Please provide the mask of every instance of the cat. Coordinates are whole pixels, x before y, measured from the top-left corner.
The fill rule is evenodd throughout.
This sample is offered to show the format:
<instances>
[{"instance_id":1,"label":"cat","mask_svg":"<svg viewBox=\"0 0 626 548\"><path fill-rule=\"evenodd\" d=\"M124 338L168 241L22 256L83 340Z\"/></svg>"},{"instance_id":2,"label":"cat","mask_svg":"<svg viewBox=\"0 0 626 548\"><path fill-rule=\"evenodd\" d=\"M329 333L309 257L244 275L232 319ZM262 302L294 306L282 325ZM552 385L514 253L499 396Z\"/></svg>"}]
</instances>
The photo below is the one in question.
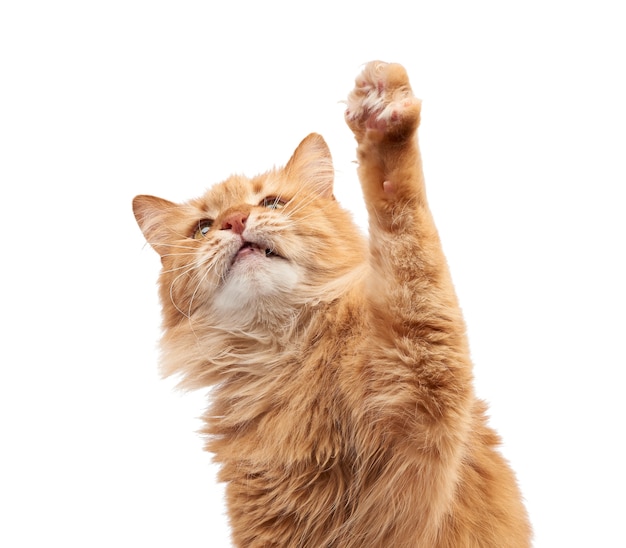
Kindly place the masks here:
<instances>
[{"instance_id":1,"label":"cat","mask_svg":"<svg viewBox=\"0 0 626 548\"><path fill-rule=\"evenodd\" d=\"M163 317L161 366L164 375L179 374L183 388L212 388L211 404L204 417L206 446L220 465L219 479L224 483L233 544L242 547L380 548L425 547L530 547L531 528L514 474L498 450L499 436L486 424L486 405L475 397L465 326L427 201L417 136L422 103L413 95L405 68L377 61L365 65L348 97L345 118L357 141L358 173L369 216L368 240L333 196L333 163L324 138L312 133L301 142L286 165L251 178L236 175L210 188L203 197L179 204L144 194L133 199L134 214L146 239L162 258L159 283Z\"/></svg>"}]
</instances>

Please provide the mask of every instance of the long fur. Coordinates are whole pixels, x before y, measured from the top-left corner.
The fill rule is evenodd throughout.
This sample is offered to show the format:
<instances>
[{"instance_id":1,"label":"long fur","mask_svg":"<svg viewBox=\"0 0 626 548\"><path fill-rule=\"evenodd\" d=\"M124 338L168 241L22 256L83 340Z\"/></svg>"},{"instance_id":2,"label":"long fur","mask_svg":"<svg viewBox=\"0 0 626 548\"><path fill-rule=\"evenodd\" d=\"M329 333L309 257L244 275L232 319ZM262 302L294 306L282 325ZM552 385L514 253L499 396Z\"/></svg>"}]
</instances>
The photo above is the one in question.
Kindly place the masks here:
<instances>
[{"instance_id":1,"label":"long fur","mask_svg":"<svg viewBox=\"0 0 626 548\"><path fill-rule=\"evenodd\" d=\"M437 233L427 204L417 138L421 103L413 96L406 73L401 65L373 62L366 65L347 101L346 120L357 140L358 171L369 215L369 240L364 239L346 211L334 200L332 160L322 137L311 133L299 146L286 166L252 178L234 176L210 189L204 196L181 205L145 195L134 198L134 213L147 240L161 256L160 294L163 310L162 367L164 375L178 374L186 388L212 387L211 404L204 417L207 448L221 465L220 480L225 482L233 543L243 547L449 547L529 547L531 531L514 475L498 451L499 438L486 424L484 404L475 398L464 324Z\"/></svg>"}]
</instances>

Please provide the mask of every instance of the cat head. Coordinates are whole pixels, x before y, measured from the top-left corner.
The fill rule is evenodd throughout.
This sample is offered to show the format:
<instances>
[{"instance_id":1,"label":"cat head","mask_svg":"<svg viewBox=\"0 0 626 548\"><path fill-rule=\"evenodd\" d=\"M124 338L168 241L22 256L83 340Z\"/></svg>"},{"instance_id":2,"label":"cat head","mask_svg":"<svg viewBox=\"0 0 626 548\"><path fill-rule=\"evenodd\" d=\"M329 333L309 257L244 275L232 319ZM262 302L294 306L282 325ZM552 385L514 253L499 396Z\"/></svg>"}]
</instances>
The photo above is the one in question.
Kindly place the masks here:
<instances>
[{"instance_id":1,"label":"cat head","mask_svg":"<svg viewBox=\"0 0 626 548\"><path fill-rule=\"evenodd\" d=\"M184 322L208 323L227 329L249 329L255 322L274 326L304 306L334 299L347 287L362 265L365 254L364 240L348 213L339 206L333 195L334 170L329 150L321 136L312 133L302 141L286 165L252 178L233 176L209 189L202 197L178 204L157 197L140 195L133 200L134 214L147 242L159 253L163 266L159 282L165 329Z\"/></svg>"}]
</instances>

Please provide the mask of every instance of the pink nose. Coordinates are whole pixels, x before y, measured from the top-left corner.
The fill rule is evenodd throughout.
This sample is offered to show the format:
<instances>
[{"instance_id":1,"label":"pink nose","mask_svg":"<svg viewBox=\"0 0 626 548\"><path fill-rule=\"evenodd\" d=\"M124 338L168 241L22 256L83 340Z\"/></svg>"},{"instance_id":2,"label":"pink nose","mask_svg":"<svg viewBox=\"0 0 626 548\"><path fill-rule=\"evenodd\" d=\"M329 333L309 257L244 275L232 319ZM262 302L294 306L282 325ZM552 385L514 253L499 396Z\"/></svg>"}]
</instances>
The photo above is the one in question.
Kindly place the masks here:
<instances>
[{"instance_id":1,"label":"pink nose","mask_svg":"<svg viewBox=\"0 0 626 548\"><path fill-rule=\"evenodd\" d=\"M231 230L237 234L242 234L245 228L245 226L248 216L248 214L241 211L236 211L226 216L223 220L220 229L223 230Z\"/></svg>"}]
</instances>

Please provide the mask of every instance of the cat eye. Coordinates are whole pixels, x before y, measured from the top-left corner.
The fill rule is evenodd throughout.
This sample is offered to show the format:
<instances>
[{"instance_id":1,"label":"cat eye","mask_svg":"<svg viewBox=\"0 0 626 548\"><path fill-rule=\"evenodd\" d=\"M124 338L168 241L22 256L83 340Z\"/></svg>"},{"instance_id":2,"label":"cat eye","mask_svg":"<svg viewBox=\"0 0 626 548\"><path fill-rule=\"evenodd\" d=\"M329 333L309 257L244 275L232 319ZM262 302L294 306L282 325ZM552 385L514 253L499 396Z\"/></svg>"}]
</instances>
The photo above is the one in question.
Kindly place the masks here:
<instances>
[{"instance_id":1,"label":"cat eye","mask_svg":"<svg viewBox=\"0 0 626 548\"><path fill-rule=\"evenodd\" d=\"M286 204L286 202L277 197L271 196L263 199L260 204L264 207L271 209L279 209L283 208Z\"/></svg>"},{"instance_id":2,"label":"cat eye","mask_svg":"<svg viewBox=\"0 0 626 548\"><path fill-rule=\"evenodd\" d=\"M214 221L210 219L204 219L199 221L193 236L194 240L195 239L205 238L210 229Z\"/></svg>"}]
</instances>

